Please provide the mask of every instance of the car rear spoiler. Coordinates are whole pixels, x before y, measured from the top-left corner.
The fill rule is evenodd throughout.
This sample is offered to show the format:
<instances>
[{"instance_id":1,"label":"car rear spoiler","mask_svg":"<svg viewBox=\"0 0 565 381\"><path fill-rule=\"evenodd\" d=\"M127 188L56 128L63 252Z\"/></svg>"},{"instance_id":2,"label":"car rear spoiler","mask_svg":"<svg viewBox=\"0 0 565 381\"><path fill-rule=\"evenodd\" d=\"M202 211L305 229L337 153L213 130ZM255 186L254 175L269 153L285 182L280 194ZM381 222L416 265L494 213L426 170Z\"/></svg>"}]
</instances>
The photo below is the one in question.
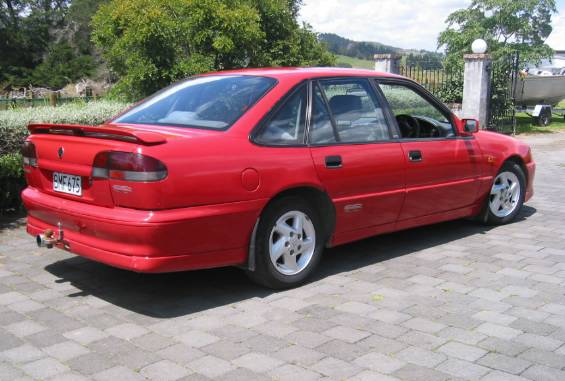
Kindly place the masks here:
<instances>
[{"instance_id":1,"label":"car rear spoiler","mask_svg":"<svg viewBox=\"0 0 565 381\"><path fill-rule=\"evenodd\" d=\"M66 124L29 124L28 127L30 134L51 134L79 136L122 141L137 143L145 145L156 145L166 143L166 137L156 132L136 130L119 127L115 127L107 125L95 126L90 126Z\"/></svg>"}]
</instances>

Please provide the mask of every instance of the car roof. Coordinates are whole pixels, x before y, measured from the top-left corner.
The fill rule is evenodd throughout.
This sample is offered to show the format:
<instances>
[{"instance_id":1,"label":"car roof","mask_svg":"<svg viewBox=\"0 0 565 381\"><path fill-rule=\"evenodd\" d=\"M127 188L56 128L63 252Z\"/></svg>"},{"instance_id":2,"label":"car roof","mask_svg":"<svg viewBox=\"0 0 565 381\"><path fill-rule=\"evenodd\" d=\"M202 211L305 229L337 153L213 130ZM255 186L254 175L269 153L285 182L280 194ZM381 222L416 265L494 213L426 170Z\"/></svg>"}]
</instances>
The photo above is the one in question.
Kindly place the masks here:
<instances>
[{"instance_id":1,"label":"car roof","mask_svg":"<svg viewBox=\"0 0 565 381\"><path fill-rule=\"evenodd\" d=\"M302 79L322 77L348 76L375 77L383 77L404 78L394 74L364 69L341 68L335 67L279 67L277 68L252 68L232 70L223 71L205 74L207 75L252 75L269 77L277 79Z\"/></svg>"}]
</instances>

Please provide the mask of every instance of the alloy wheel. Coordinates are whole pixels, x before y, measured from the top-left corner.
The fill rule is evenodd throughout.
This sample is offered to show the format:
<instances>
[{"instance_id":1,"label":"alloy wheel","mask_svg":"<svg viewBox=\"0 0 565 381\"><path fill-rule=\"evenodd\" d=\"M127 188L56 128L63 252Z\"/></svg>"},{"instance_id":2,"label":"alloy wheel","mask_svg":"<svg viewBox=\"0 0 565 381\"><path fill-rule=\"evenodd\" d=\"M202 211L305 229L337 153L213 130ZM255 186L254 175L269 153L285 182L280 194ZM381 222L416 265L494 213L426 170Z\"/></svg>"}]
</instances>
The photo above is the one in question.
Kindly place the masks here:
<instances>
[{"instance_id":1,"label":"alloy wheel","mask_svg":"<svg viewBox=\"0 0 565 381\"><path fill-rule=\"evenodd\" d=\"M490 192L489 205L490 211L496 216L500 218L506 217L514 212L518 205L521 193L520 184L517 175L512 172L506 171L502 172L496 177Z\"/></svg>"},{"instance_id":2,"label":"alloy wheel","mask_svg":"<svg viewBox=\"0 0 565 381\"><path fill-rule=\"evenodd\" d=\"M294 275L299 273L307 267L313 256L316 245L316 232L313 224L309 217L304 213L300 211L289 211L280 217L274 225L271 231L269 239L269 253L272 264L278 272L284 275Z\"/></svg>"}]
</instances>

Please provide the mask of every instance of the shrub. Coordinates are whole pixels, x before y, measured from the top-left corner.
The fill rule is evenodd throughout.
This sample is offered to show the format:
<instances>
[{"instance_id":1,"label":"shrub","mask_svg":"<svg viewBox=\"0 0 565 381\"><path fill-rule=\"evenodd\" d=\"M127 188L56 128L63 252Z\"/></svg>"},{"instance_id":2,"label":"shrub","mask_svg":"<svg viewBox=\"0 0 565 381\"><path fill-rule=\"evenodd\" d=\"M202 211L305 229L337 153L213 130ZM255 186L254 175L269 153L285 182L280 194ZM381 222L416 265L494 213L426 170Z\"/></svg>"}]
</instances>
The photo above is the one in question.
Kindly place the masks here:
<instances>
[{"instance_id":1,"label":"shrub","mask_svg":"<svg viewBox=\"0 0 565 381\"><path fill-rule=\"evenodd\" d=\"M59 123L74 124L97 125L102 123L126 108L128 104L117 101L97 101L87 103L81 102L66 104L59 107L48 107L24 108L5 111L0 111L0 213L20 209L20 193L25 184L19 149L28 134L27 125L31 123Z\"/></svg>"},{"instance_id":2,"label":"shrub","mask_svg":"<svg viewBox=\"0 0 565 381\"><path fill-rule=\"evenodd\" d=\"M127 107L127 104L119 101L110 101L104 100L85 103L86 102L79 102L67 104L57 107L22 108L18 109L4 111L0 111L0 156L10 153L18 152L21 145L28 135L27 126L30 123L57 123L76 124L97 125L102 123L121 111Z\"/></svg>"},{"instance_id":3,"label":"shrub","mask_svg":"<svg viewBox=\"0 0 565 381\"><path fill-rule=\"evenodd\" d=\"M15 210L19 209L21 202L20 197L20 193L25 184L22 167L21 156L18 152L0 156L0 214L6 211Z\"/></svg>"}]
</instances>

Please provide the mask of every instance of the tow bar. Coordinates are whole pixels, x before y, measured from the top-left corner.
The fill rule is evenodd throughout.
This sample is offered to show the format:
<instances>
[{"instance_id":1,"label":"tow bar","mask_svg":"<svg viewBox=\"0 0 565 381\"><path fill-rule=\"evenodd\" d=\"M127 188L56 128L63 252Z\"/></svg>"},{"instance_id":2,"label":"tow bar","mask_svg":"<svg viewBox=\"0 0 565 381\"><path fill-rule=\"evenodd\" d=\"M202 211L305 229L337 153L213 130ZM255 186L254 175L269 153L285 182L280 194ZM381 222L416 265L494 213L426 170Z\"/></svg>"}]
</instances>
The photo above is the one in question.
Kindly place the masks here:
<instances>
[{"instance_id":1,"label":"tow bar","mask_svg":"<svg viewBox=\"0 0 565 381\"><path fill-rule=\"evenodd\" d=\"M63 242L64 245L64 234L61 222L57 223L58 229L58 233L56 238L55 233L52 229L46 229L43 234L36 235L36 240L38 247L45 247L49 249L53 248L53 246Z\"/></svg>"}]
</instances>

